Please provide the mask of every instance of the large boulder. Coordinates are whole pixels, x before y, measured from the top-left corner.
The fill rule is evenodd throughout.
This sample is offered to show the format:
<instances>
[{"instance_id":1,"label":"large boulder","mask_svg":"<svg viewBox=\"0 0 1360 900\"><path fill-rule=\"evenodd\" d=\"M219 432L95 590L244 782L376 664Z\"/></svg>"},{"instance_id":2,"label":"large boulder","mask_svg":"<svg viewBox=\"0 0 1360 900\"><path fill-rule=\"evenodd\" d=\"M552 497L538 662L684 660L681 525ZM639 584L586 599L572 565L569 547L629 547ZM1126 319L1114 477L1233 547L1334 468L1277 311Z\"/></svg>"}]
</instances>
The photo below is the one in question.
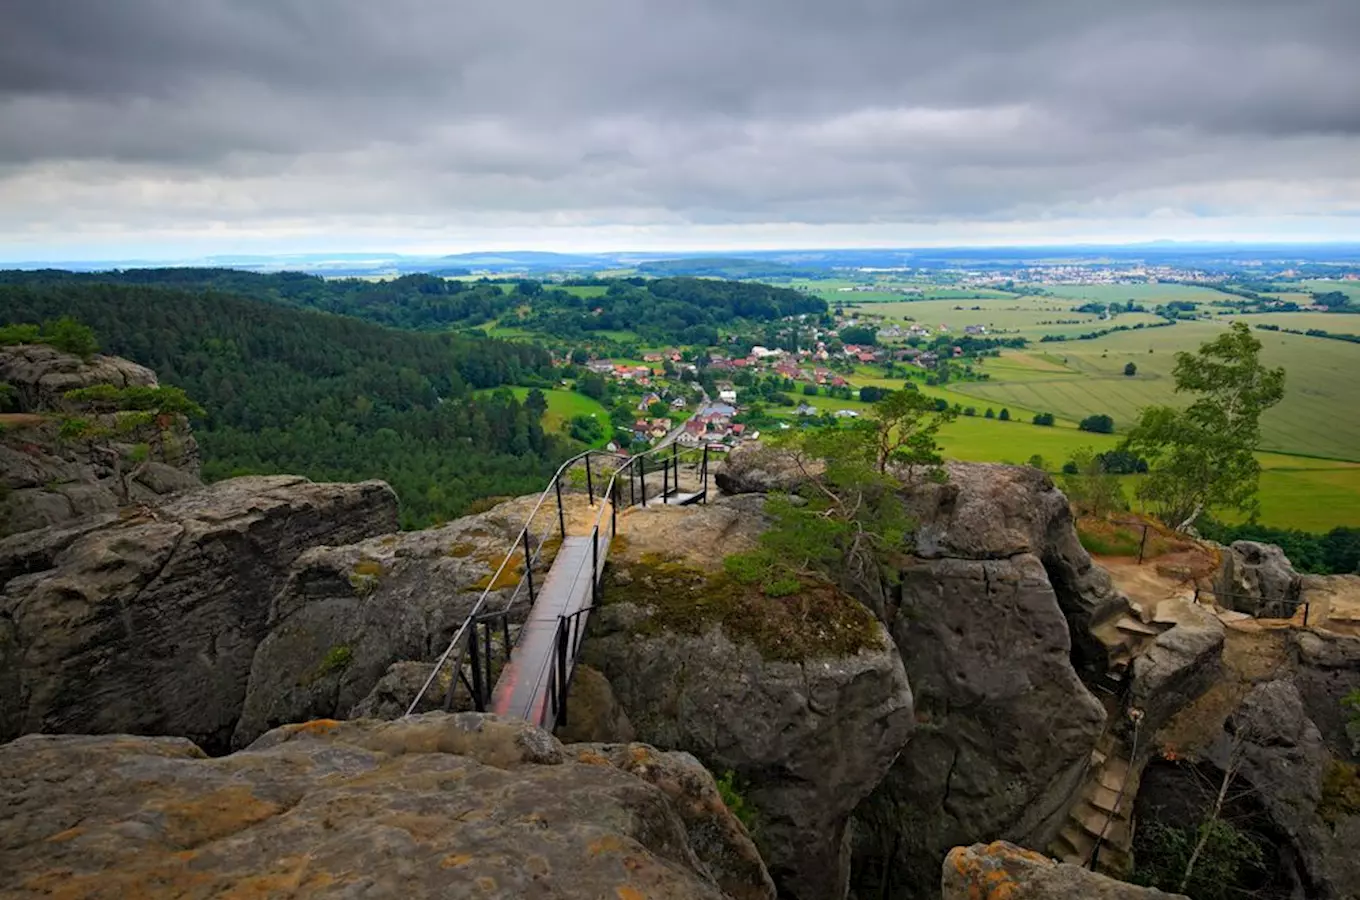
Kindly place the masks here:
<instances>
[{"instance_id":1,"label":"large boulder","mask_svg":"<svg viewBox=\"0 0 1360 900\"><path fill-rule=\"evenodd\" d=\"M1080 544L1067 499L1046 473L1031 467L976 463L949 463L946 482L918 481L907 494L908 507L920 523L914 537L914 554L923 559L998 560L1028 552L1038 558L1070 628L1075 663L1097 675L1105 673L1108 663L1104 645L1094 633L1094 624L1129 610L1128 602Z\"/></svg>"},{"instance_id":2,"label":"large boulder","mask_svg":"<svg viewBox=\"0 0 1360 900\"><path fill-rule=\"evenodd\" d=\"M717 486L724 494L735 495L758 493L786 493L794 490L807 479L807 472L800 468L789 454L776 448L755 444L740 447L729 453L723 461L715 466L714 479Z\"/></svg>"},{"instance_id":3,"label":"large boulder","mask_svg":"<svg viewBox=\"0 0 1360 900\"><path fill-rule=\"evenodd\" d=\"M1154 900L1158 898L1188 898L1122 882L1078 866L1058 863L1042 855L1001 841L957 847L950 851L944 863L941 884L943 900L978 900L983 897L1003 900Z\"/></svg>"},{"instance_id":4,"label":"large boulder","mask_svg":"<svg viewBox=\"0 0 1360 900\"><path fill-rule=\"evenodd\" d=\"M1293 615L1300 602L1302 579L1281 549L1275 545L1242 540L1235 542L1222 553L1219 571L1216 575L1214 586L1217 602L1222 607L1257 616L1287 618Z\"/></svg>"},{"instance_id":5,"label":"large boulder","mask_svg":"<svg viewBox=\"0 0 1360 900\"><path fill-rule=\"evenodd\" d=\"M921 558L902 572L899 596L886 612L890 631L905 663L916 702L917 732L885 779L855 813L855 885L883 897L932 896L935 874L949 848L978 838L1010 840L1037 849L1052 841L1080 787L1106 715L1100 703L1087 691L1071 665L1068 626L1040 556L1022 551L1006 559Z\"/></svg>"},{"instance_id":6,"label":"large boulder","mask_svg":"<svg viewBox=\"0 0 1360 900\"><path fill-rule=\"evenodd\" d=\"M1140 727L1145 735L1152 736L1173 716L1207 691L1221 676L1226 630L1220 619L1202 606L1187 606L1184 618L1173 627L1161 634L1133 660L1133 674L1128 703L1141 712Z\"/></svg>"},{"instance_id":7,"label":"large boulder","mask_svg":"<svg viewBox=\"0 0 1360 900\"><path fill-rule=\"evenodd\" d=\"M255 654L242 714L232 740L240 748L274 726L316 718L348 718L395 663L403 661L431 661L439 655L487 588L493 588L482 611L487 613L509 607L521 567L516 558L493 586L490 581L514 543L536 496L511 501L436 529L385 535L350 545L316 547L298 557L286 582L271 604L265 635ZM409 669L402 669L361 712L376 716L391 711L381 696L400 688ZM520 619L529 607L527 590L516 594L511 612Z\"/></svg>"},{"instance_id":8,"label":"large boulder","mask_svg":"<svg viewBox=\"0 0 1360 900\"><path fill-rule=\"evenodd\" d=\"M1237 777L1260 799L1276 832L1289 842L1301 862L1307 896L1327 900L1348 900L1360 895L1360 858L1354 851L1360 844L1360 819L1353 797L1337 796L1338 766L1313 722L1308 718L1299 692L1290 681L1278 680L1258 685L1250 691L1227 724L1224 735L1210 752L1210 759L1222 770L1235 764ZM1352 769L1348 778L1352 783L1356 777Z\"/></svg>"},{"instance_id":9,"label":"large boulder","mask_svg":"<svg viewBox=\"0 0 1360 900\"><path fill-rule=\"evenodd\" d=\"M883 628L862 605L829 584L783 599L765 598L712 570L723 554L748 546L759 526L759 498L730 498L709 506L639 511L629 515L626 547L612 554L603 607L593 624L584 659L604 674L640 741L691 752L716 772L728 775L755 814L754 836L783 895L798 898L844 898L849 876L847 823L852 809L881 779L907 740L912 727L912 696L901 661ZM686 560L668 557L671 548L684 549Z\"/></svg>"},{"instance_id":10,"label":"large boulder","mask_svg":"<svg viewBox=\"0 0 1360 900\"><path fill-rule=\"evenodd\" d=\"M774 889L742 827L724 807L711 777L691 758L642 746L563 746L549 735L525 724L471 714L436 714L395 722L316 722L272 731L247 750L212 760L186 740L172 738L29 736L0 748L0 894L128 897L278 896L439 898L457 896L700 900L773 900Z\"/></svg>"},{"instance_id":11,"label":"large boulder","mask_svg":"<svg viewBox=\"0 0 1360 900\"><path fill-rule=\"evenodd\" d=\"M1333 752L1352 761L1360 761L1360 730L1350 723L1355 713L1343 702L1346 697L1360 691L1360 637L1335 634L1321 630L1290 632L1290 643L1295 665L1293 680L1309 717Z\"/></svg>"},{"instance_id":12,"label":"large boulder","mask_svg":"<svg viewBox=\"0 0 1360 900\"><path fill-rule=\"evenodd\" d=\"M386 483L315 484L295 475L230 479L126 516L109 515L75 526L19 534L0 542L0 683L14 687L0 695L0 740L31 732L118 732L183 735L214 751L224 750L241 710L255 648L266 632L273 601L297 556L319 544L349 543L396 528L397 499Z\"/></svg>"}]
</instances>

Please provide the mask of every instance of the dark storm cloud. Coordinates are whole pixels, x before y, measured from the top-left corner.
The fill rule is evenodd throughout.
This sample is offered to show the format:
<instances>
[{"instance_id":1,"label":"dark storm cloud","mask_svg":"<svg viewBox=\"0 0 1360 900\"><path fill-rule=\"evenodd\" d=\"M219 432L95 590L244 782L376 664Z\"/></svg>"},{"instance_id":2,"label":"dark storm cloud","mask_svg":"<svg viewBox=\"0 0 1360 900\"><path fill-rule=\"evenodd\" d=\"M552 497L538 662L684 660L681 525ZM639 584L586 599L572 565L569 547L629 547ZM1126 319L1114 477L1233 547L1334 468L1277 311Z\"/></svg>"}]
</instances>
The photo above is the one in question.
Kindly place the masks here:
<instances>
[{"instance_id":1,"label":"dark storm cloud","mask_svg":"<svg viewBox=\"0 0 1360 900\"><path fill-rule=\"evenodd\" d=\"M1360 205L1359 3L1354 0L1026 0L903 2L884 0L501 0L473 3L436 0L10 0L0 34L0 228L11 233L69 216L138 228L208 220L237 223L403 216L427 223L521 213L595 222L841 222L1099 215L1131 217L1171 208L1229 215L1270 207L1285 215L1350 212Z\"/></svg>"}]
</instances>

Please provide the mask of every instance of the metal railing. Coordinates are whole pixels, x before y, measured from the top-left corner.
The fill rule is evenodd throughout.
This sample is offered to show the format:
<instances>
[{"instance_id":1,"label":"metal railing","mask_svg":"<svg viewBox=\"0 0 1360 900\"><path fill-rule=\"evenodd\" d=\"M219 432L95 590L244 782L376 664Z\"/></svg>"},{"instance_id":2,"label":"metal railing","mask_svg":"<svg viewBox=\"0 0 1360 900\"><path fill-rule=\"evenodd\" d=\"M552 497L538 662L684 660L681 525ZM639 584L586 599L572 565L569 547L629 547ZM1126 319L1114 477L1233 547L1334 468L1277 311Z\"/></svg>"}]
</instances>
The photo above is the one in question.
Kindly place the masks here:
<instances>
[{"instance_id":1,"label":"metal railing","mask_svg":"<svg viewBox=\"0 0 1360 900\"><path fill-rule=\"evenodd\" d=\"M509 614L525 588L531 605L536 601L535 568L542 560L546 539L534 539L534 525L550 495L555 498L556 531L563 542L568 536L564 490L573 491L572 474L581 470L588 503L594 508L598 496L601 500L591 530L591 606L561 618L556 651L538 675L537 688L549 679L546 689L551 699L535 724L552 726L547 720L550 712L554 721L564 721L567 689L579 652L589 610L598 604L599 584L608 548L617 532L618 509L648 504L648 476L662 472L662 487L649 498L668 504L679 495L682 470L691 466L698 490L685 493L689 502L706 502L709 486L709 447L684 450L673 444L630 457L606 451L590 450L568 459L560 466L536 502L510 548L404 713L413 714L447 665L453 667L442 706L451 711L460 683L469 693L474 709L485 712L494 687L496 649L493 639L499 632L501 654L507 661L512 651ZM506 588L498 587L508 566L522 554L523 570L508 601L499 610L486 611L490 595ZM602 541L603 515L609 508L608 539ZM584 558L573 573L571 584L576 584L582 573ZM607 473L609 479L601 492L595 489Z\"/></svg>"}]
</instances>

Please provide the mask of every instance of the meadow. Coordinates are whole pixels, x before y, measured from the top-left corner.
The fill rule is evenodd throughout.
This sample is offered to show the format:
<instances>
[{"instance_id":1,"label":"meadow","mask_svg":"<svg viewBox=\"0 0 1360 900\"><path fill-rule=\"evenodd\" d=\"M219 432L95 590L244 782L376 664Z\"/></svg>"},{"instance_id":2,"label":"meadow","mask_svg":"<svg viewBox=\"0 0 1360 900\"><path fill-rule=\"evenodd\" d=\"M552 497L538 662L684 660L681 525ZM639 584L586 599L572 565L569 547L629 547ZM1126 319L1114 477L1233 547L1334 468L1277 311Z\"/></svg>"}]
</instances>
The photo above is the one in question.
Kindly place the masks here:
<instances>
[{"instance_id":1,"label":"meadow","mask_svg":"<svg viewBox=\"0 0 1360 900\"><path fill-rule=\"evenodd\" d=\"M561 389L543 389L543 393L547 401L547 409L543 418L544 431L559 434L566 422L578 415L597 416L607 427L609 423L607 410L597 401L573 390ZM508 387L519 400L523 401L532 389L525 387ZM492 393L491 389L480 393Z\"/></svg>"},{"instance_id":2,"label":"meadow","mask_svg":"<svg viewBox=\"0 0 1360 900\"><path fill-rule=\"evenodd\" d=\"M846 312L883 317L889 322L913 321L937 329L943 324L953 333L961 333L969 325L983 325L991 336L1017 336L1036 341L1049 334L1073 336L1116 325L1152 324L1163 320L1154 315L1145 313L1122 314L1113 320L1104 320L1099 314L1074 311L1083 301L1030 296L1024 297L1008 296L1003 300L930 300L871 303L845 303Z\"/></svg>"},{"instance_id":3,"label":"meadow","mask_svg":"<svg viewBox=\"0 0 1360 900\"><path fill-rule=\"evenodd\" d=\"M1261 523L1277 527L1323 532L1337 526L1360 526L1360 464L1261 452L1258 457L1263 469L1260 483ZM940 430L940 444L945 458L966 461L1026 464L1036 455L1042 458L1044 468L1057 477L1062 465L1078 450L1088 447L1098 452L1114 449L1120 436L1081 432L1071 425L1046 427L1032 425L1028 419L1005 422L980 416L960 417ZM870 404L818 396L798 398L821 410L853 409L863 413ZM1133 498L1138 476L1123 477L1126 496ZM771 411L793 419L793 410Z\"/></svg>"}]
</instances>

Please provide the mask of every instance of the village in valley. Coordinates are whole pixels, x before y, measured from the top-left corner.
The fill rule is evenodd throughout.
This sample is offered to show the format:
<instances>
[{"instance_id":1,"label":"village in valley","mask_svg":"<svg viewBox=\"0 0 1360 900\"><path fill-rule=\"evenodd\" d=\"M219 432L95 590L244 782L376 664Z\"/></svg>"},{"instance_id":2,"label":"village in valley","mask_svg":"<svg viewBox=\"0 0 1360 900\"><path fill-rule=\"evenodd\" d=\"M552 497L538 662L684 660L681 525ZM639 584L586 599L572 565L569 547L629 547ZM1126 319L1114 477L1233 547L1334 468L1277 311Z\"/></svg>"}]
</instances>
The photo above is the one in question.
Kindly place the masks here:
<instances>
[{"instance_id":1,"label":"village in valley","mask_svg":"<svg viewBox=\"0 0 1360 900\"><path fill-rule=\"evenodd\" d=\"M863 405L876 399L883 388L864 383L893 378L904 384L914 377L931 384L948 380L951 362L963 363L992 350L985 325L966 325L958 343L950 343L950 327L874 321L880 317L835 315L823 326L806 324L806 316L790 318L774 335L785 347L753 344L734 334L727 338L731 353L712 349L671 347L642 351L638 360L588 354L578 348L558 361L565 368L563 386L581 381L573 373L589 373L604 381L612 404L608 449L625 454L675 443L688 448L705 447L721 453L761 439L762 430L812 426L860 417ZM632 415L622 422L620 401L626 402ZM969 364L955 376L973 376ZM854 336L860 343L847 343L841 336Z\"/></svg>"}]
</instances>

